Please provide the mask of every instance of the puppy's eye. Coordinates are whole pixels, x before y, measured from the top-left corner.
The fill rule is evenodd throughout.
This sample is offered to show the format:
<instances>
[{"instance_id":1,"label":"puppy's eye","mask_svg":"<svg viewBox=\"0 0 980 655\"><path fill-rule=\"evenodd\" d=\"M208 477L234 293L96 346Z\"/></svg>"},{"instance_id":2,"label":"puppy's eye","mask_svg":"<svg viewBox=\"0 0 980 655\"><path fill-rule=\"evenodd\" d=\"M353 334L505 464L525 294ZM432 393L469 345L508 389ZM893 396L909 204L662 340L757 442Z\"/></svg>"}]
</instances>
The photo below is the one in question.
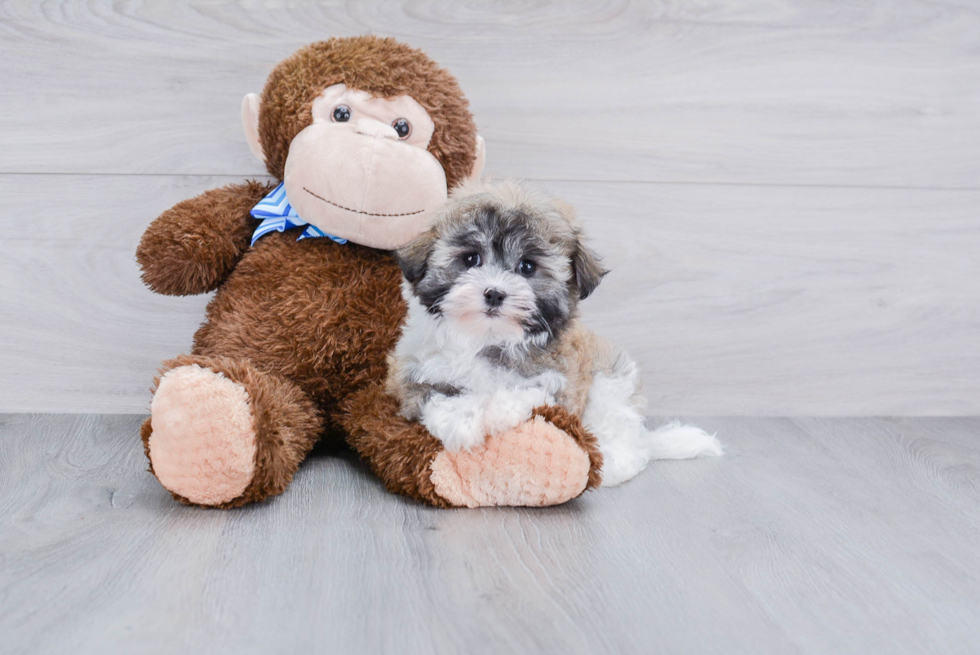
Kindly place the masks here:
<instances>
[{"instance_id":1,"label":"puppy's eye","mask_svg":"<svg viewBox=\"0 0 980 655\"><path fill-rule=\"evenodd\" d=\"M481 258L479 253L474 252L465 254L461 258L463 263L467 268L471 268L480 266L482 262Z\"/></svg>"},{"instance_id":2,"label":"puppy's eye","mask_svg":"<svg viewBox=\"0 0 980 655\"><path fill-rule=\"evenodd\" d=\"M535 272L537 267L535 263L529 260L521 260L518 269L521 275L528 277L532 276Z\"/></svg>"},{"instance_id":3,"label":"puppy's eye","mask_svg":"<svg viewBox=\"0 0 980 655\"><path fill-rule=\"evenodd\" d=\"M333 111L332 115L332 119L336 122L348 122L351 117L351 111L349 107L345 105L338 105Z\"/></svg>"},{"instance_id":4,"label":"puppy's eye","mask_svg":"<svg viewBox=\"0 0 980 655\"><path fill-rule=\"evenodd\" d=\"M391 125L397 133L400 140L407 139L411 133L411 125L407 119L400 118L393 121Z\"/></svg>"}]
</instances>

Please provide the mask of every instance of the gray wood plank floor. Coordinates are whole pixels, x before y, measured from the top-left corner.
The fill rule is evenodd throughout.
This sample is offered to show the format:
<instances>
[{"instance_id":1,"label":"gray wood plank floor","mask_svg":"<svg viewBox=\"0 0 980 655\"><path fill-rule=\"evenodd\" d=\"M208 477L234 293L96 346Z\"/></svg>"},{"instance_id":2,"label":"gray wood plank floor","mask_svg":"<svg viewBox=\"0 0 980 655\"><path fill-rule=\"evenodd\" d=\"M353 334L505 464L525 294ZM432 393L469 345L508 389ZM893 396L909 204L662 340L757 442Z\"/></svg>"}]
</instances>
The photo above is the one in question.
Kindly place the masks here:
<instances>
[{"instance_id":1,"label":"gray wood plank floor","mask_svg":"<svg viewBox=\"0 0 980 655\"><path fill-rule=\"evenodd\" d=\"M309 459L286 494L262 505L229 512L177 506L149 474L135 433L142 417L130 415L1 415L0 424L0 628L4 653L206 652L485 653L976 653L980 625L980 418L813 419L691 419L724 437L727 456L688 462L658 462L621 488L599 490L561 507L546 509L433 510L387 493L356 460L322 454Z\"/></svg>"}]
</instances>

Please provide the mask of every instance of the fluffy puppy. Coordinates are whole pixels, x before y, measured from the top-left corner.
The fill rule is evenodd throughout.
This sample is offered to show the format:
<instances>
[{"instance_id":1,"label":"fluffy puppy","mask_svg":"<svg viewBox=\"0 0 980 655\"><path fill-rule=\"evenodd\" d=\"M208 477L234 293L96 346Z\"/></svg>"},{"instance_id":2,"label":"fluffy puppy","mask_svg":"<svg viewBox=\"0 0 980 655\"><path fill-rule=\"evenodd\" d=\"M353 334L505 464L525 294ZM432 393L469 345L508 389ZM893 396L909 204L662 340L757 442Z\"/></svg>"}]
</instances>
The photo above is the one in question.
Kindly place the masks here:
<instances>
[{"instance_id":1,"label":"fluffy puppy","mask_svg":"<svg viewBox=\"0 0 980 655\"><path fill-rule=\"evenodd\" d=\"M597 439L604 459L602 470L603 485L620 484L642 470L650 459L680 459L722 452L715 438L696 428L673 423L651 432L644 424L639 370L631 358L580 324L577 318L578 303L590 295L606 273L594 252L585 243L568 205L512 182L497 184L470 184L457 190L431 229L397 253L404 276L403 293L410 309L399 343L389 361L388 392L399 400L404 417L420 422L451 451L482 444L486 436L509 430L527 420L537 406L560 403L579 416Z\"/></svg>"}]
</instances>

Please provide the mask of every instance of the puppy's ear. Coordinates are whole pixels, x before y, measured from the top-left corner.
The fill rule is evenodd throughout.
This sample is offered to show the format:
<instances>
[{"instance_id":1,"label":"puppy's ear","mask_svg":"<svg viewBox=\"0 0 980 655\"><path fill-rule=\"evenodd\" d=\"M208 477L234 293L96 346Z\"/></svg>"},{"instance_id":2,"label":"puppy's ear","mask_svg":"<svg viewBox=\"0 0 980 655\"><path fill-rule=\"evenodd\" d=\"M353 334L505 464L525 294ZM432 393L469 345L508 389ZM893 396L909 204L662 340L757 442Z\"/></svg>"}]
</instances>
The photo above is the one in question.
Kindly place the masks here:
<instances>
[{"instance_id":1,"label":"puppy's ear","mask_svg":"<svg viewBox=\"0 0 980 655\"><path fill-rule=\"evenodd\" d=\"M579 298L584 300L593 292L603 278L609 271L602 267L598 255L590 248L583 243L580 236L576 249L572 257L572 263L576 285L579 293Z\"/></svg>"},{"instance_id":2,"label":"puppy's ear","mask_svg":"<svg viewBox=\"0 0 980 655\"><path fill-rule=\"evenodd\" d=\"M564 219L572 227L575 238L575 248L572 258L572 265L574 273L574 278L579 294L579 298L583 300L591 294L609 271L601 266L599 256L584 243L583 235L577 225L576 213L573 206L559 199L551 199L554 205Z\"/></svg>"},{"instance_id":3,"label":"puppy's ear","mask_svg":"<svg viewBox=\"0 0 980 655\"><path fill-rule=\"evenodd\" d=\"M433 245L436 239L435 229L429 229L406 246L397 251L396 256L403 274L409 283L414 284L424 276L427 269L428 259Z\"/></svg>"}]
</instances>

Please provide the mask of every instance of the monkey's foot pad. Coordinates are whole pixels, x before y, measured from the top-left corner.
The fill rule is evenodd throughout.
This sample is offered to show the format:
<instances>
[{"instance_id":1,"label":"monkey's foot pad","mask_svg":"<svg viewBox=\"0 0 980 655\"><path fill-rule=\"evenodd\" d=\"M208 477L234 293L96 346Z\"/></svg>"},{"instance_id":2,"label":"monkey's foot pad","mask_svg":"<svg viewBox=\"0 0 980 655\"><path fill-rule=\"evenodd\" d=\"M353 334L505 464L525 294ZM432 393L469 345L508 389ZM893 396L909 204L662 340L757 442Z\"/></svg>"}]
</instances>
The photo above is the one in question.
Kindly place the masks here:
<instances>
[{"instance_id":1,"label":"monkey's foot pad","mask_svg":"<svg viewBox=\"0 0 980 655\"><path fill-rule=\"evenodd\" d=\"M171 369L161 379L151 405L152 432L149 438L149 455L155 475L164 487L194 503L205 505L220 505L241 495L251 481L255 471L256 436L254 420L246 390L243 386L209 369L194 364Z\"/></svg>"},{"instance_id":2,"label":"monkey's foot pad","mask_svg":"<svg viewBox=\"0 0 980 655\"><path fill-rule=\"evenodd\" d=\"M433 460L431 480L438 494L456 505L470 507L493 506L544 506L560 504L581 495L588 481L590 463L588 455L570 436L541 417L537 417L508 432L488 438L484 444L471 450L443 451Z\"/></svg>"}]
</instances>

